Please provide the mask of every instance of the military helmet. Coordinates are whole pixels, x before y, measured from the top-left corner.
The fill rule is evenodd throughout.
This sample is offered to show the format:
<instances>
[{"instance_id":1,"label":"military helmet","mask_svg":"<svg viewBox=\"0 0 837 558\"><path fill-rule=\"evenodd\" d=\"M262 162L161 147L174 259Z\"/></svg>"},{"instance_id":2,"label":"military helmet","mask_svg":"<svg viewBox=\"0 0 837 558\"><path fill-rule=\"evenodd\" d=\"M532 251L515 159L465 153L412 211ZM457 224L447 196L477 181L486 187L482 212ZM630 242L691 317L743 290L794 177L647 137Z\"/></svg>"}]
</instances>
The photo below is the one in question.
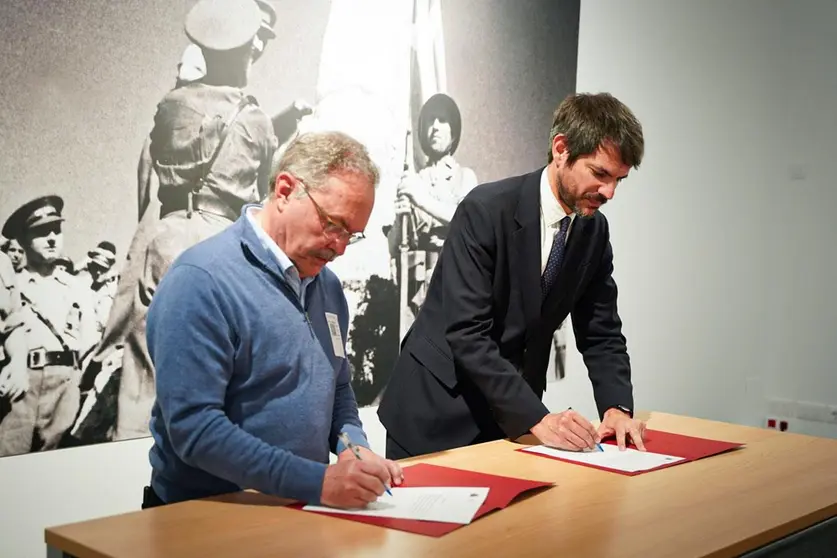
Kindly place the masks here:
<instances>
[{"instance_id":1,"label":"military helmet","mask_svg":"<svg viewBox=\"0 0 837 558\"><path fill-rule=\"evenodd\" d=\"M449 96L443 93L438 93L431 96L423 105L420 111L418 125L418 133L420 144L424 152L428 153L430 150L429 140L427 136L427 130L434 120L438 118L443 121L449 123L451 130L451 145L448 152L452 154L456 151L461 137L461 114L455 101Z\"/></svg>"}]
</instances>

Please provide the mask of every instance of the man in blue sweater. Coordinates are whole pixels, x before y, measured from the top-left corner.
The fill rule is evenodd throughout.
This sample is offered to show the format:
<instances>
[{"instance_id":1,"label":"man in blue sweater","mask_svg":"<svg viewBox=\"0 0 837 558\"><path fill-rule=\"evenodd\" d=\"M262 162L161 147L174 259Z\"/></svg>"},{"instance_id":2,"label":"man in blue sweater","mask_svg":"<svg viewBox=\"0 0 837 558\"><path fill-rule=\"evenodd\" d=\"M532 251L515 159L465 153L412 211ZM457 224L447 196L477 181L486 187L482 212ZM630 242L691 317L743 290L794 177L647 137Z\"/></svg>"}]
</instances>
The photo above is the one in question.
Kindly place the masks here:
<instances>
[{"instance_id":1,"label":"man in blue sweater","mask_svg":"<svg viewBox=\"0 0 837 558\"><path fill-rule=\"evenodd\" d=\"M156 401L152 410L150 429L155 443L150 451L151 485L145 489L143 508L246 489L317 504L344 507L361 507L404 479L399 465L371 452L359 419L345 352L349 313L339 279L324 265L343 253L348 244L362 237L373 206L379 172L360 143L342 133L303 134L288 147L273 175L271 193L264 205L245 205L239 219L224 231L186 250L165 274L148 310L147 334L149 350L156 372ZM364 458L358 461L338 437L345 432ZM339 455L336 464L329 465L329 451Z\"/></svg>"}]
</instances>

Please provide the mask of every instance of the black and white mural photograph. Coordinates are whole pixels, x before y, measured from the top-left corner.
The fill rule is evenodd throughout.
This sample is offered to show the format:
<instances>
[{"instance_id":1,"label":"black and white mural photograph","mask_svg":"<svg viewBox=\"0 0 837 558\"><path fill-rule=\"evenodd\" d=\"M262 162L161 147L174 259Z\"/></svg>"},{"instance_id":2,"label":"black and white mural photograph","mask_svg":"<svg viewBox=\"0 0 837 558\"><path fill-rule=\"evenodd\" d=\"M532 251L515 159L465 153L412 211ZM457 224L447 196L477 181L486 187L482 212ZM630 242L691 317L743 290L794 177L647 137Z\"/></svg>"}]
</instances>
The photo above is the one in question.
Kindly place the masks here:
<instances>
[{"instance_id":1,"label":"black and white mural photograph","mask_svg":"<svg viewBox=\"0 0 837 558\"><path fill-rule=\"evenodd\" d=\"M260 202L268 193L271 170L290 140L307 131L342 130L364 143L381 171L375 206L363 238L328 266L342 279L352 318L347 346L355 394L361 407L377 405L397 356L401 339L419 310L458 202L478 184L530 171L546 164L551 117L560 100L575 90L580 0L4 0L0 5L0 227L0 457L149 436L148 421L154 398L154 373L145 341L145 315L161 277L183 250L229 226L240 214L243 204ZM563 378L568 324L556 333L550 382Z\"/></svg>"}]
</instances>

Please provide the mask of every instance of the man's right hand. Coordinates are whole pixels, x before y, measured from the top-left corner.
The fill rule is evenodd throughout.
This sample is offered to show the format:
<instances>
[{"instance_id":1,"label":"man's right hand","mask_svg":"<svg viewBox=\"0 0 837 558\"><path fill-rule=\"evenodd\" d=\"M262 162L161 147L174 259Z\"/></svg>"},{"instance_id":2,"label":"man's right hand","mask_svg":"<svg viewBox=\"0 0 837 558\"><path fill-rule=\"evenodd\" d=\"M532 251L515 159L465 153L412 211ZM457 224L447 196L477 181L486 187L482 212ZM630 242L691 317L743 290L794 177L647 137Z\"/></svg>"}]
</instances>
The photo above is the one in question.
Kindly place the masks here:
<instances>
[{"instance_id":1,"label":"man's right hand","mask_svg":"<svg viewBox=\"0 0 837 558\"><path fill-rule=\"evenodd\" d=\"M586 449L593 449L600 440L596 429L586 418L571 409L560 413L551 413L547 415L536 425L529 430L545 445L565 450L578 451Z\"/></svg>"},{"instance_id":2,"label":"man's right hand","mask_svg":"<svg viewBox=\"0 0 837 558\"><path fill-rule=\"evenodd\" d=\"M362 507L369 503L374 501L385 492L390 476L388 469L380 462L356 460L344 460L328 466L324 478L321 499L323 505L342 508L353 508Z\"/></svg>"}]
</instances>

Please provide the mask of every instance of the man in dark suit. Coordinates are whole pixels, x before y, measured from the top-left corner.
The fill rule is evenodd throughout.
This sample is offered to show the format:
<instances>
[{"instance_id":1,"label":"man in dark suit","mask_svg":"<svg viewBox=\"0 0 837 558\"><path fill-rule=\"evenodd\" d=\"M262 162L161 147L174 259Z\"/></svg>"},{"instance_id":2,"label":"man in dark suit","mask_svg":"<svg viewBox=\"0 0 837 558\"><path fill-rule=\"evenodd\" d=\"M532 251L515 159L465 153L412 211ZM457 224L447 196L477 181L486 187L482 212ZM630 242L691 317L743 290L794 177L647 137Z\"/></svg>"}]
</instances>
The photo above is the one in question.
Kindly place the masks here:
<instances>
[{"instance_id":1,"label":"man in dark suit","mask_svg":"<svg viewBox=\"0 0 837 558\"><path fill-rule=\"evenodd\" d=\"M554 113L547 166L534 172L478 186L461 201L454 216L422 309L402 342L401 352L377 412L387 431L386 458L397 459L503 438L516 439L531 432L544 444L573 451L592 447L604 437L615 436L621 449L628 438L642 450L644 423L633 418L633 399L629 358L617 308L617 288L612 276L612 254L607 220L597 209L612 198L618 183L640 164L645 146L641 125L628 107L608 94L574 94L565 99ZM542 401L553 333L570 313L578 347L588 369L601 422L598 429L574 410L551 414Z\"/></svg>"}]
</instances>

